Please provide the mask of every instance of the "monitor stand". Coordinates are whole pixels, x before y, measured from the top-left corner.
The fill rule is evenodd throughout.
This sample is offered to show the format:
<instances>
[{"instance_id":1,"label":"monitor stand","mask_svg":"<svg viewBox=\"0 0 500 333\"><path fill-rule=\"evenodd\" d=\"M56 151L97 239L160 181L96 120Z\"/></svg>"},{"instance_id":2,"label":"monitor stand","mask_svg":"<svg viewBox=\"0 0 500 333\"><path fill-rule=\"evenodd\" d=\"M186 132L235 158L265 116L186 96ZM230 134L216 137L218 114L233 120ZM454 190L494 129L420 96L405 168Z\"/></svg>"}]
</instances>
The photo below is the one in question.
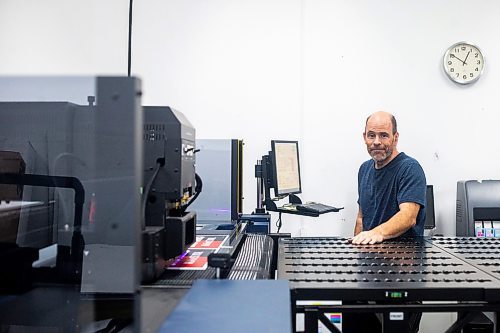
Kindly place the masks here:
<instances>
[{"instance_id":1,"label":"monitor stand","mask_svg":"<svg viewBox=\"0 0 500 333\"><path fill-rule=\"evenodd\" d=\"M268 198L266 198L265 201L265 206L268 211L279 211L280 208L276 206L275 200ZM294 194L290 194L286 196L288 197L288 202L291 204L301 204L302 202L300 198L296 195ZM277 200L282 199L278 197Z\"/></svg>"}]
</instances>

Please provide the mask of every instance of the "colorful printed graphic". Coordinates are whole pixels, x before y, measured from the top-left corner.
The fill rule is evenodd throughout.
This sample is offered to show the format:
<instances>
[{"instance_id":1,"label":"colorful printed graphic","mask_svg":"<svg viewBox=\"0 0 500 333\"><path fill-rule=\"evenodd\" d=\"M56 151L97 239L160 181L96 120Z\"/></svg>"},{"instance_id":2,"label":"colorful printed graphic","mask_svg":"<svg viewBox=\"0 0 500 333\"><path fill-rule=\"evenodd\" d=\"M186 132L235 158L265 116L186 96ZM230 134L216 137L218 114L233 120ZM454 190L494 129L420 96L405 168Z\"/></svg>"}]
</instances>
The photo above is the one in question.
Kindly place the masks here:
<instances>
[{"instance_id":1,"label":"colorful printed graphic","mask_svg":"<svg viewBox=\"0 0 500 333\"><path fill-rule=\"evenodd\" d=\"M330 314L330 321L333 323L337 323L337 324L341 323L341 319L342 317L341 313L332 313L334 314Z\"/></svg>"},{"instance_id":2,"label":"colorful printed graphic","mask_svg":"<svg viewBox=\"0 0 500 333\"><path fill-rule=\"evenodd\" d=\"M211 235L209 236L197 236L196 240L188 250L174 261L167 269L172 270L205 270L208 266L208 256L212 253L218 252L222 245L228 239L228 235Z\"/></svg>"},{"instance_id":3,"label":"colorful printed graphic","mask_svg":"<svg viewBox=\"0 0 500 333\"><path fill-rule=\"evenodd\" d=\"M167 269L180 270L203 270L207 268L208 262L208 255L214 251L193 250L189 250L175 260Z\"/></svg>"},{"instance_id":4,"label":"colorful printed graphic","mask_svg":"<svg viewBox=\"0 0 500 333\"><path fill-rule=\"evenodd\" d=\"M227 236L212 235L210 236L197 236L196 238L196 242L189 248L194 249L219 249L222 244L223 244L227 237Z\"/></svg>"}]
</instances>

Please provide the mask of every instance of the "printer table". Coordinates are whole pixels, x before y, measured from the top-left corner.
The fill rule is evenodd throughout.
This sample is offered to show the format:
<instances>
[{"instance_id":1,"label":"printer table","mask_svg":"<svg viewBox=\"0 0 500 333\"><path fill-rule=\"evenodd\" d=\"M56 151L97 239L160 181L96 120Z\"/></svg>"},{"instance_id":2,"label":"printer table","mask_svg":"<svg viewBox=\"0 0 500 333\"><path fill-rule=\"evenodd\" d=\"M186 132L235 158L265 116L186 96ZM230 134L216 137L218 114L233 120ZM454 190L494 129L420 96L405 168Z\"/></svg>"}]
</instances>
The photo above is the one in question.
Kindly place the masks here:
<instances>
[{"instance_id":1,"label":"printer table","mask_svg":"<svg viewBox=\"0 0 500 333\"><path fill-rule=\"evenodd\" d=\"M278 278L289 280L295 312L305 314L306 332L317 332L318 319L331 330L336 332L323 313L340 312L372 312L388 314L383 324L383 332L398 332L397 321L390 318L390 312L400 312L404 319L404 313L413 312L463 312L467 318L479 312L500 310L500 274L492 272L497 270L493 265L481 267L473 258L478 258L482 255L466 254L473 247L475 251L500 249L500 240L457 239L453 237L426 239L422 237L409 240L395 240L373 245L355 245L348 243L348 238L334 237L322 237L318 238L295 238L281 239L278 254ZM370 301L377 304L361 305L317 305L319 301L331 301L338 300L343 302ZM459 319L452 327L459 329L467 322ZM420 301L439 301L443 304L414 304Z\"/></svg>"}]
</instances>

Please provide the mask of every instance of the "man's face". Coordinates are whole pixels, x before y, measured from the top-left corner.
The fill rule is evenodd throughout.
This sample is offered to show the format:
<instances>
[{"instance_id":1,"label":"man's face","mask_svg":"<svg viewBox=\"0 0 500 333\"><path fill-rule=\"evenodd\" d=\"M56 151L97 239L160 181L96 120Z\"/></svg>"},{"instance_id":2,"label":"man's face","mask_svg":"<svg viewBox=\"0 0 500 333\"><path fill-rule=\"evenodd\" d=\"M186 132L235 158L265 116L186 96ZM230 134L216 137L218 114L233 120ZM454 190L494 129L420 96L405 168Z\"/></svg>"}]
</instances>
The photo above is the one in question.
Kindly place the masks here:
<instances>
[{"instance_id":1,"label":"man's face","mask_svg":"<svg viewBox=\"0 0 500 333\"><path fill-rule=\"evenodd\" d=\"M368 152L374 161L379 165L385 165L385 161L390 157L396 148L399 134L398 133L392 134L392 125L391 120L377 117L372 117L367 121L364 137Z\"/></svg>"}]
</instances>

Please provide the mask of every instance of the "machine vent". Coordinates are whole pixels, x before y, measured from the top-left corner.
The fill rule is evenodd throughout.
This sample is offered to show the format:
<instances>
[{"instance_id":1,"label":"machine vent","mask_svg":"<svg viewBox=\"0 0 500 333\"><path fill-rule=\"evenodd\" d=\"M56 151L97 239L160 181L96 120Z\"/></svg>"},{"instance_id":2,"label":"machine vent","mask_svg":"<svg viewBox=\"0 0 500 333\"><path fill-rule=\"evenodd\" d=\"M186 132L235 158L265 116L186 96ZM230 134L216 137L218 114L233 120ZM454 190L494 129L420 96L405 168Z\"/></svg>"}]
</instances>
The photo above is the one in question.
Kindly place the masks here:
<instances>
[{"instance_id":1,"label":"machine vent","mask_svg":"<svg viewBox=\"0 0 500 333\"><path fill-rule=\"evenodd\" d=\"M156 124L152 123L154 124L144 124L144 136L143 134L144 141L164 141L165 139L165 125L163 124Z\"/></svg>"},{"instance_id":2,"label":"machine vent","mask_svg":"<svg viewBox=\"0 0 500 333\"><path fill-rule=\"evenodd\" d=\"M462 202L459 200L457 200L456 203L456 221L458 222L462 222Z\"/></svg>"}]
</instances>

